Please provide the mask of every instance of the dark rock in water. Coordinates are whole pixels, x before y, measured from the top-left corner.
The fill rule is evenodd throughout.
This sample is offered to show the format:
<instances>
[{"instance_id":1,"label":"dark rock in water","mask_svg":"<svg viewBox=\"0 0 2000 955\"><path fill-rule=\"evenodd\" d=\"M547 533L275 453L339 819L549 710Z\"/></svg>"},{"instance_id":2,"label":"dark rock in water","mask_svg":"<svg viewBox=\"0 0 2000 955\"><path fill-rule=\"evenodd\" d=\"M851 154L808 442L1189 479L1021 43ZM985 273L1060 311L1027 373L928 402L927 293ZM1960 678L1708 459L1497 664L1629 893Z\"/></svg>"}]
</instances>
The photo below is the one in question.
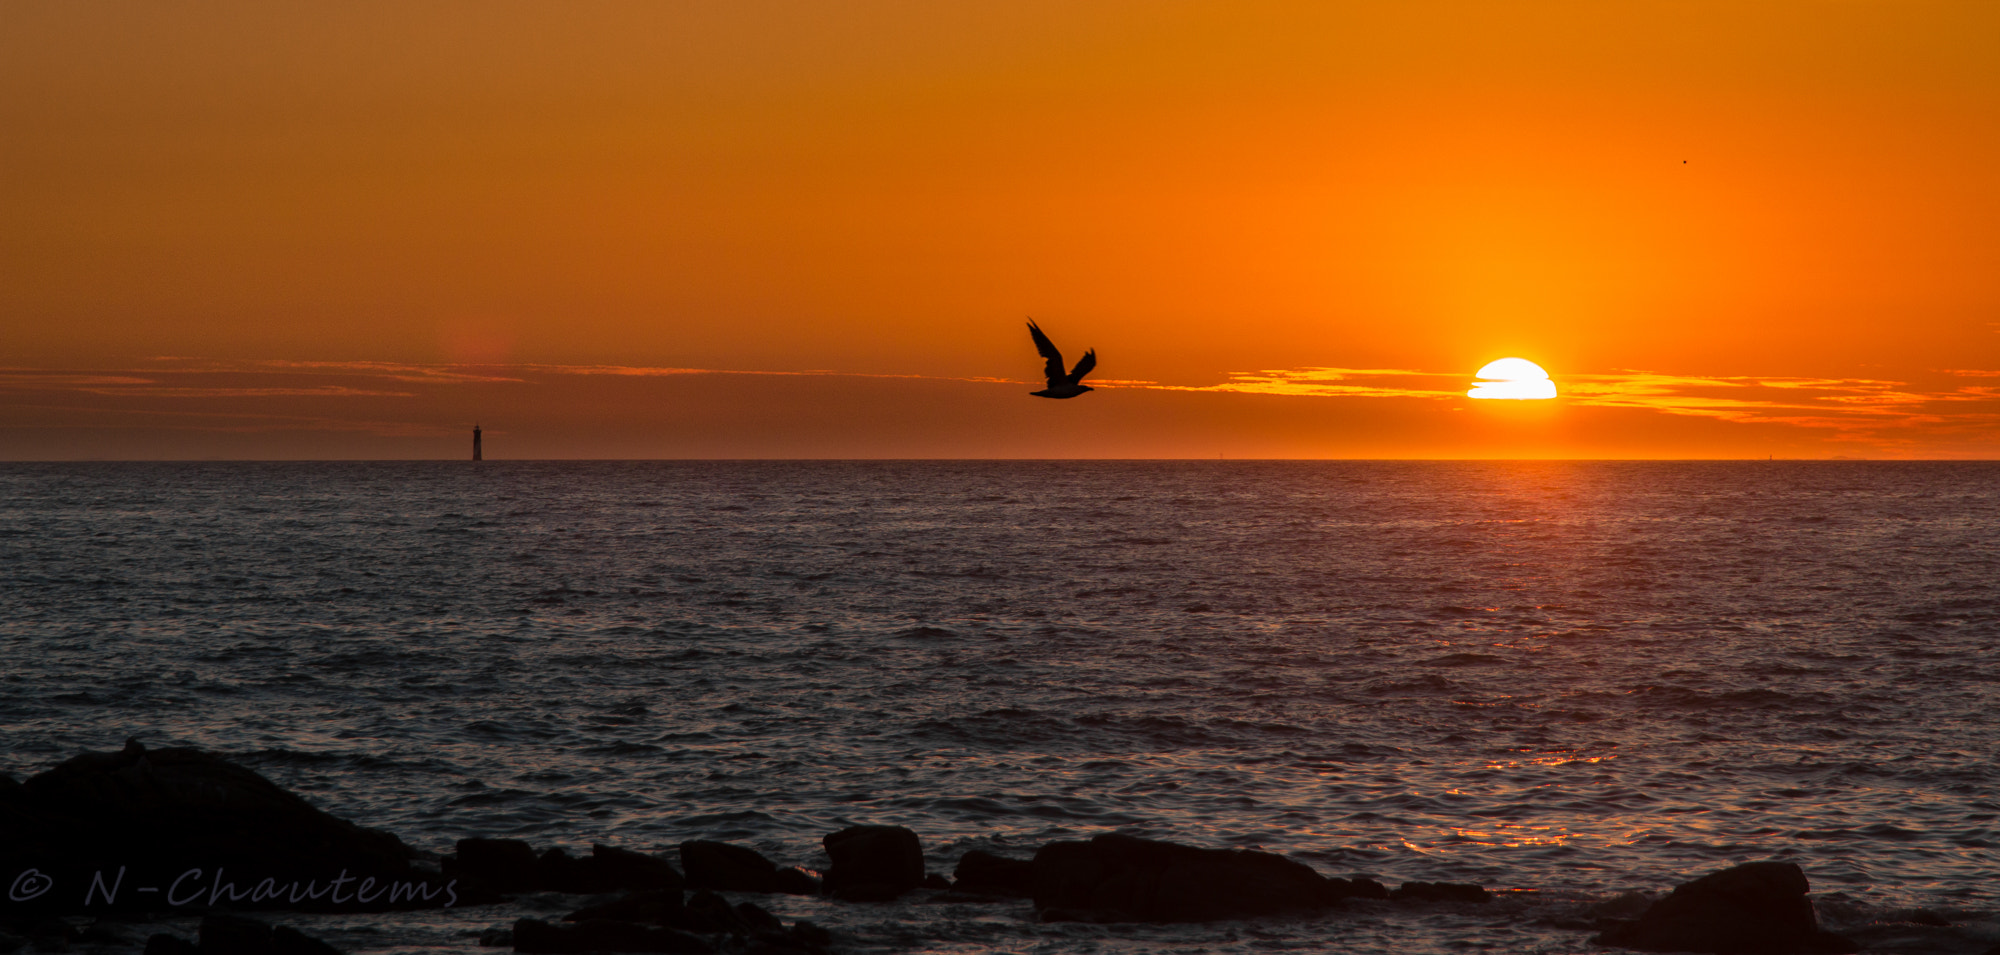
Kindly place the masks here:
<instances>
[{"instance_id":1,"label":"dark rock in water","mask_svg":"<svg viewBox=\"0 0 2000 955\"><path fill-rule=\"evenodd\" d=\"M1047 920L1187 922L1245 918L1325 908L1339 900L1334 886L1306 865L1275 854L1251 850L1208 849L1108 833L1084 842L1054 842L1040 848L1032 864L1032 898Z\"/></svg>"},{"instance_id":2,"label":"dark rock in water","mask_svg":"<svg viewBox=\"0 0 2000 955\"><path fill-rule=\"evenodd\" d=\"M609 920L591 920L568 926L556 926L539 920L523 918L514 923L514 951L544 955L572 955L589 952L684 953L688 955L705 955L716 950L710 943L694 935L673 929Z\"/></svg>"},{"instance_id":3,"label":"dark rock in water","mask_svg":"<svg viewBox=\"0 0 2000 955\"><path fill-rule=\"evenodd\" d=\"M444 860L445 873L468 883L471 887L499 894L539 890L575 893L597 893L621 890L664 889L680 890L684 883L681 873L663 858L593 842L591 856L574 857L558 846L537 855L528 843L520 840L472 838L458 840L456 854Z\"/></svg>"},{"instance_id":4,"label":"dark rock in water","mask_svg":"<svg viewBox=\"0 0 2000 955\"><path fill-rule=\"evenodd\" d=\"M1596 939L1599 944L1661 952L1717 953L1721 955L1842 955L1859 951L1855 942L1820 929L1808 895L1810 884L1797 865L1776 860L1738 865L1678 886L1667 896L1652 904L1635 922L1608 930Z\"/></svg>"},{"instance_id":5,"label":"dark rock in water","mask_svg":"<svg viewBox=\"0 0 2000 955\"><path fill-rule=\"evenodd\" d=\"M923 882L925 873L920 841L912 830L899 826L863 825L850 827L825 836L822 843L833 863L825 879L827 890L839 898L854 901L887 901L915 888Z\"/></svg>"},{"instance_id":6,"label":"dark rock in water","mask_svg":"<svg viewBox=\"0 0 2000 955\"><path fill-rule=\"evenodd\" d=\"M534 847L517 839L459 839L456 855L446 860L446 870L463 879L478 879L500 891L527 891L534 886Z\"/></svg>"},{"instance_id":7,"label":"dark rock in water","mask_svg":"<svg viewBox=\"0 0 2000 955\"><path fill-rule=\"evenodd\" d=\"M177 906L199 909L211 906L368 910L441 906L453 900L441 877L415 868L416 854L392 834L362 827L327 814L243 766L193 748L148 749L131 739L121 752L82 753L18 785L0 786L0 871L17 874L33 868L65 889L24 901L10 910L27 914L132 910L159 904L160 896L135 894L133 885L169 886L184 872L202 870L179 884ZM123 866L125 887L107 902L108 891L94 896L87 910L85 892L96 872L105 872L106 888ZM348 879L338 887L330 884L343 873ZM365 894L359 887L363 879L373 880Z\"/></svg>"},{"instance_id":8,"label":"dark rock in water","mask_svg":"<svg viewBox=\"0 0 2000 955\"><path fill-rule=\"evenodd\" d=\"M617 889L630 890L661 889L679 891L685 887L686 879L667 860L651 855L593 842L591 859L597 872Z\"/></svg>"},{"instance_id":9,"label":"dark rock in water","mask_svg":"<svg viewBox=\"0 0 2000 955\"><path fill-rule=\"evenodd\" d=\"M535 887L542 890L580 894L593 894L613 891L620 887L601 866L597 857L572 857L561 847L553 847L543 852L535 863Z\"/></svg>"},{"instance_id":10,"label":"dark rock in water","mask_svg":"<svg viewBox=\"0 0 2000 955\"><path fill-rule=\"evenodd\" d=\"M457 841L455 856L447 860L445 867L447 873L469 881L476 880L499 892L519 892L534 889L536 879L536 859L532 847L525 841L509 839L465 838Z\"/></svg>"},{"instance_id":11,"label":"dark rock in water","mask_svg":"<svg viewBox=\"0 0 2000 955\"><path fill-rule=\"evenodd\" d=\"M1356 898L1384 900L1391 897L1390 891L1378 881L1364 877L1350 879L1328 878L1329 895L1335 899Z\"/></svg>"},{"instance_id":12,"label":"dark rock in water","mask_svg":"<svg viewBox=\"0 0 2000 955\"><path fill-rule=\"evenodd\" d=\"M1481 903L1489 901L1490 897L1483 887L1471 884L1436 882L1405 882L1387 896L1394 901L1438 902L1460 902Z\"/></svg>"},{"instance_id":13,"label":"dark rock in water","mask_svg":"<svg viewBox=\"0 0 2000 955\"><path fill-rule=\"evenodd\" d=\"M653 889L635 892L613 901L580 909L565 916L563 921L574 922L598 919L605 919L667 925L675 924L684 905L681 890Z\"/></svg>"},{"instance_id":14,"label":"dark rock in water","mask_svg":"<svg viewBox=\"0 0 2000 955\"><path fill-rule=\"evenodd\" d=\"M669 923L686 930L709 933L748 934L750 927L727 900L709 890L700 890L689 898L677 922Z\"/></svg>"},{"instance_id":15,"label":"dark rock in water","mask_svg":"<svg viewBox=\"0 0 2000 955\"><path fill-rule=\"evenodd\" d=\"M1028 860L1012 859L982 850L975 849L964 853L953 872L954 888L959 891L1020 898L1033 897L1032 883L1033 863Z\"/></svg>"},{"instance_id":16,"label":"dark rock in water","mask_svg":"<svg viewBox=\"0 0 2000 955\"><path fill-rule=\"evenodd\" d=\"M789 891L785 886L797 889L798 883L784 879L778 866L752 849L720 842L697 840L680 843L679 852L689 887L726 891L768 893Z\"/></svg>"},{"instance_id":17,"label":"dark rock in water","mask_svg":"<svg viewBox=\"0 0 2000 955\"><path fill-rule=\"evenodd\" d=\"M822 883L815 873L796 867L786 867L778 870L777 892L787 894L812 896L821 894Z\"/></svg>"},{"instance_id":18,"label":"dark rock in water","mask_svg":"<svg viewBox=\"0 0 2000 955\"><path fill-rule=\"evenodd\" d=\"M195 943L175 935L164 933L158 933L149 937L144 948L144 955L197 955L199 950ZM6 950L3 945L0 950Z\"/></svg>"}]
</instances>

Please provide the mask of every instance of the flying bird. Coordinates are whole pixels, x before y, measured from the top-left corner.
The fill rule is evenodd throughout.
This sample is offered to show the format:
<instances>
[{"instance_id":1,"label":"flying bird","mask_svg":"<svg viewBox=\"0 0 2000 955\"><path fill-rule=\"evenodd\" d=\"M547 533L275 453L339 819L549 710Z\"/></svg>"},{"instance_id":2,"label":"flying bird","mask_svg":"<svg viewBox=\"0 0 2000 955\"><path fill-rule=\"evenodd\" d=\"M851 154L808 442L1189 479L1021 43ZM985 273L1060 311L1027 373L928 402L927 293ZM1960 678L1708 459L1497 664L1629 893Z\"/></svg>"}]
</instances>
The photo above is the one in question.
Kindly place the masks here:
<instances>
[{"instance_id":1,"label":"flying bird","mask_svg":"<svg viewBox=\"0 0 2000 955\"><path fill-rule=\"evenodd\" d=\"M1045 372L1048 386L1043 390L1030 393L1035 396L1057 399L1072 398L1095 389L1079 383L1095 367L1096 357L1094 349L1088 350L1071 371L1065 373L1064 360L1059 350L1033 321L1029 320L1027 324L1038 351L1046 359Z\"/></svg>"}]
</instances>

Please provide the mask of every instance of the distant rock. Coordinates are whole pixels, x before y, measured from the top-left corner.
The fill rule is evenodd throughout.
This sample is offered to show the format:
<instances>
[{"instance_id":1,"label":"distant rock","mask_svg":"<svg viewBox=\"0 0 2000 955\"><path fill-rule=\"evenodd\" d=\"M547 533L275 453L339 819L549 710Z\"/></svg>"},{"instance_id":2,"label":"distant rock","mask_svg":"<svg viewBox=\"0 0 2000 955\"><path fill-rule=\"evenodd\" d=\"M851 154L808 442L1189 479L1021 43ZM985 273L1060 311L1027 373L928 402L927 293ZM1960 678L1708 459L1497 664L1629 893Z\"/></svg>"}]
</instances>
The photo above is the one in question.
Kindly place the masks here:
<instances>
[{"instance_id":1,"label":"distant rock","mask_svg":"<svg viewBox=\"0 0 2000 955\"><path fill-rule=\"evenodd\" d=\"M1676 887L1632 922L1604 932L1596 940L1599 944L1659 952L1716 953L1720 955L1843 955L1859 951L1855 941L1821 930L1808 896L1810 884L1798 866L1789 862L1765 861L1744 864L1710 874Z\"/></svg>"},{"instance_id":2,"label":"distant rock","mask_svg":"<svg viewBox=\"0 0 2000 955\"><path fill-rule=\"evenodd\" d=\"M1004 857L987 851L975 849L965 852L953 872L954 887L957 891L1018 898L1031 898L1033 894L1033 861Z\"/></svg>"},{"instance_id":3,"label":"distant rock","mask_svg":"<svg viewBox=\"0 0 2000 955\"><path fill-rule=\"evenodd\" d=\"M836 897L852 901L888 901L919 886L926 878L920 841L912 830L900 826L862 825L847 828L823 837L823 844L832 862L825 881L826 889Z\"/></svg>"},{"instance_id":4,"label":"distant rock","mask_svg":"<svg viewBox=\"0 0 2000 955\"><path fill-rule=\"evenodd\" d=\"M1085 842L1063 841L1042 846L1032 862L1032 898L1046 920L1188 922L1247 918L1324 909L1351 895L1347 882L1325 879L1307 865L1272 853L1237 849L1210 849L1107 833Z\"/></svg>"},{"instance_id":5,"label":"distant rock","mask_svg":"<svg viewBox=\"0 0 2000 955\"><path fill-rule=\"evenodd\" d=\"M817 879L798 868L781 868L755 851L748 848L720 842L697 840L680 843L679 852L689 887L726 891L817 895L820 887Z\"/></svg>"}]
</instances>

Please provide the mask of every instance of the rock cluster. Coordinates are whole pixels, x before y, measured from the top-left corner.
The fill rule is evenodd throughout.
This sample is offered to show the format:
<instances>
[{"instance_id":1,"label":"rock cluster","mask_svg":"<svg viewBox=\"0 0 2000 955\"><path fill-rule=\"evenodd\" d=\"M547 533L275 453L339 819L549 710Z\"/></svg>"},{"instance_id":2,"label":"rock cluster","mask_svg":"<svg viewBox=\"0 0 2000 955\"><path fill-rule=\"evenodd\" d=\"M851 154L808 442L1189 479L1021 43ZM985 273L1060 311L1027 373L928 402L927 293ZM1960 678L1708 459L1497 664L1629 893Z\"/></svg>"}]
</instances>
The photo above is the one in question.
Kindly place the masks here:
<instances>
[{"instance_id":1,"label":"rock cluster","mask_svg":"<svg viewBox=\"0 0 2000 955\"><path fill-rule=\"evenodd\" d=\"M1477 884L1407 882L1392 890L1368 878L1326 878L1304 863L1262 850L1203 848L1115 833L1044 845L1028 860L973 849L960 857L951 879L927 872L919 836L902 826L856 825L821 840L830 863L825 873L779 865L749 848L699 839L678 845L679 868L663 857L598 843L583 856L510 839L466 838L433 871L394 835L332 817L246 768L195 749L148 749L133 739L118 753L84 753L21 783L0 775L0 873L14 879L5 928L15 932L71 931L56 915L158 906L162 898L117 890L111 871L136 885L193 882L189 908L387 909L492 902L526 891L624 895L574 912L556 924L525 918L493 942L527 953L758 951L818 955L831 943L827 932L803 920L788 927L754 902L730 903L717 892L821 895L852 902L888 902L920 888L949 889L955 899L1030 899L1043 920L1197 922L1323 911L1358 898L1415 904L1477 904L1490 898ZM1716 872L1682 885L1634 918L1614 923L1596 939L1606 946L1728 955L1836 955L1856 951L1854 942L1819 928L1804 874L1790 862L1755 862ZM158 934L147 942L147 955L337 955L331 948L292 929L212 913L201 925L199 942ZM351 898L319 891L335 872L354 889Z\"/></svg>"},{"instance_id":2,"label":"rock cluster","mask_svg":"<svg viewBox=\"0 0 2000 955\"><path fill-rule=\"evenodd\" d=\"M773 914L750 902L731 903L711 890L699 890L685 900L680 890L655 889L632 893L617 900L573 911L557 924L529 918L518 919L508 939L516 952L551 955L592 952L704 953L751 948L774 954L823 955L831 941L830 935L809 921L799 921L788 927Z\"/></svg>"},{"instance_id":3,"label":"rock cluster","mask_svg":"<svg viewBox=\"0 0 2000 955\"><path fill-rule=\"evenodd\" d=\"M679 851L688 884L693 887L724 891L818 895L822 889L821 881L814 873L795 867L782 868L751 849L713 841L695 840L682 842Z\"/></svg>"},{"instance_id":4,"label":"rock cluster","mask_svg":"<svg viewBox=\"0 0 2000 955\"><path fill-rule=\"evenodd\" d=\"M680 889L686 884L683 876L668 861L651 855L594 842L589 855L574 857L558 846L537 853L528 842L509 839L468 838L457 841L454 853L442 859L442 874L459 882L462 895L484 899L502 894L535 891L593 894L625 890Z\"/></svg>"},{"instance_id":5,"label":"rock cluster","mask_svg":"<svg viewBox=\"0 0 2000 955\"><path fill-rule=\"evenodd\" d=\"M1386 897L1389 893L1371 880L1326 879L1307 865L1274 853L1239 849L1207 849L1110 833L1084 842L1054 842L1038 850L1027 874L1031 897L1045 920L1180 922L1246 918L1325 909L1354 897Z\"/></svg>"}]
</instances>

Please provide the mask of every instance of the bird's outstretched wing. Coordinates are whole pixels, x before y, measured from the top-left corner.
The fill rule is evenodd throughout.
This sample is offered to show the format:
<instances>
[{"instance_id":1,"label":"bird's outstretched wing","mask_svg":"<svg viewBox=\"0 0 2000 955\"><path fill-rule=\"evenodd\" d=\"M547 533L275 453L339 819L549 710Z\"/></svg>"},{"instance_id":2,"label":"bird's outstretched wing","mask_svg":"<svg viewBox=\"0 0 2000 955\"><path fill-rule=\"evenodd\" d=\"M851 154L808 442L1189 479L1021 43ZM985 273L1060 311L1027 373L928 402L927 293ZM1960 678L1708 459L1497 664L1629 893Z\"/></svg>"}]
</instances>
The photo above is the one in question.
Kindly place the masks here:
<instances>
[{"instance_id":1,"label":"bird's outstretched wing","mask_svg":"<svg viewBox=\"0 0 2000 955\"><path fill-rule=\"evenodd\" d=\"M1085 353L1068 376L1068 383L1072 385L1080 384L1081 380L1095 368L1097 359L1093 348Z\"/></svg>"},{"instance_id":2,"label":"bird's outstretched wing","mask_svg":"<svg viewBox=\"0 0 2000 955\"><path fill-rule=\"evenodd\" d=\"M1045 375L1051 388L1057 386L1065 377L1063 358L1059 350L1031 319L1027 324L1039 353L1046 360Z\"/></svg>"}]
</instances>

